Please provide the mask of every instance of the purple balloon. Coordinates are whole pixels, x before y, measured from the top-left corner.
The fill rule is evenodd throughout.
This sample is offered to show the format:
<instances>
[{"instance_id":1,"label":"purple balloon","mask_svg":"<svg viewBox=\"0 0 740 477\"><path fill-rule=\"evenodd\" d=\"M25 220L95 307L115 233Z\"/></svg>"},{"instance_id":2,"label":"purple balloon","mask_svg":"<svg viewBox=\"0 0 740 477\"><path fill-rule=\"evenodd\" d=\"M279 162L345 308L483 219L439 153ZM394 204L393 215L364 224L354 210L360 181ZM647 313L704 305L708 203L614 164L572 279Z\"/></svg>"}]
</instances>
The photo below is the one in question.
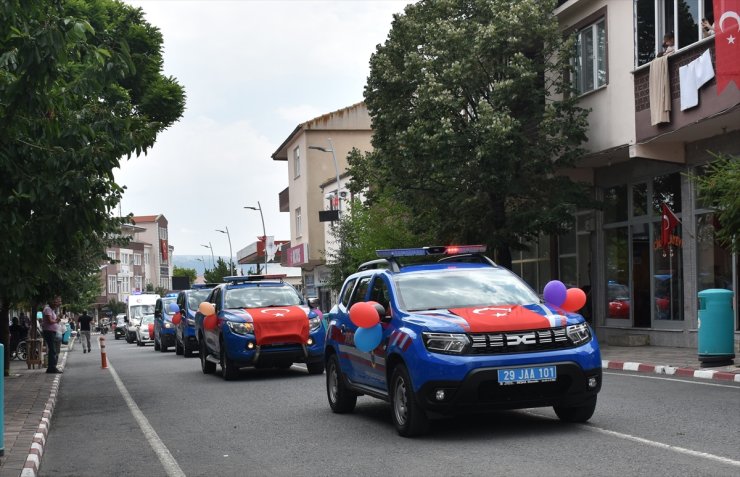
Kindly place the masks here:
<instances>
[{"instance_id":1,"label":"purple balloon","mask_svg":"<svg viewBox=\"0 0 740 477\"><path fill-rule=\"evenodd\" d=\"M559 307L564 303L567 295L567 290L565 285L560 281L556 280L552 280L546 284L543 291L543 295L546 303Z\"/></svg>"}]
</instances>

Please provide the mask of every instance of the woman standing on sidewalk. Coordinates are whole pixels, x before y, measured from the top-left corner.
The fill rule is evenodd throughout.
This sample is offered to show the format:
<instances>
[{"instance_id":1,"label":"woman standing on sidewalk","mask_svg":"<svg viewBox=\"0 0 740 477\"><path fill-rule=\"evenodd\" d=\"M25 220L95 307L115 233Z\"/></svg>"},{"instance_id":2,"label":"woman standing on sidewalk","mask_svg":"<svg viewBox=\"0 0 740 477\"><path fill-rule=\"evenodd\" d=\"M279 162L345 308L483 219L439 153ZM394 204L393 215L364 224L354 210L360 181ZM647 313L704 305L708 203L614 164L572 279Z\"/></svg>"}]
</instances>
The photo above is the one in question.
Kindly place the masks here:
<instances>
[{"instance_id":1,"label":"woman standing on sidewalk","mask_svg":"<svg viewBox=\"0 0 740 477\"><path fill-rule=\"evenodd\" d=\"M55 296L47 305L43 310L42 327L43 336L47 347L48 363L47 373L62 373L57 367L58 354L56 347L57 334L60 329L59 322L55 309L61 305L61 297Z\"/></svg>"}]
</instances>

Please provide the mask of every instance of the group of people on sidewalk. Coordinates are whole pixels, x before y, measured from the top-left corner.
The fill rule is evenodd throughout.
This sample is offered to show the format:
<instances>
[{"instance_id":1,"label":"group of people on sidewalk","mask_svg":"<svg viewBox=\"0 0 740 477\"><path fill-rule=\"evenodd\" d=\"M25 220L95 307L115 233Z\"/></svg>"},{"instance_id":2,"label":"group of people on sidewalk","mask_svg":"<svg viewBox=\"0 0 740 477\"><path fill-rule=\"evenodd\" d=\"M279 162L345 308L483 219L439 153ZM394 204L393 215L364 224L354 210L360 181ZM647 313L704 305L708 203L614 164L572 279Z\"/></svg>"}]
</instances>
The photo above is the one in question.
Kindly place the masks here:
<instances>
[{"instance_id":1,"label":"group of people on sidewalk","mask_svg":"<svg viewBox=\"0 0 740 477\"><path fill-rule=\"evenodd\" d=\"M62 302L61 297L56 296L49 300L45 307L43 308L41 326L43 338L47 348L47 354L48 364L46 372L54 374L62 373L62 370L57 368L58 359L61 347L62 336L61 320L57 312ZM83 353L91 352L91 344L90 337L92 317L84 312L77 320L83 351Z\"/></svg>"}]
</instances>

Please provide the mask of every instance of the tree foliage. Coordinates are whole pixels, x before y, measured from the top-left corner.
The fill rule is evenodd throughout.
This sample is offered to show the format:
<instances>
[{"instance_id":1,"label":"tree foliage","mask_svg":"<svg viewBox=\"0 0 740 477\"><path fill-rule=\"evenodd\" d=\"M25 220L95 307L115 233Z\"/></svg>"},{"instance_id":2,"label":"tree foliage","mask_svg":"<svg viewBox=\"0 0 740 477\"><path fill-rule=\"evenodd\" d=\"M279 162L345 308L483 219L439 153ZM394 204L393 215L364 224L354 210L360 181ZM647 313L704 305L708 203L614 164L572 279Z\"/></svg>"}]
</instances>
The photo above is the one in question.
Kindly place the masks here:
<instances>
[{"instance_id":1,"label":"tree foliage","mask_svg":"<svg viewBox=\"0 0 740 477\"><path fill-rule=\"evenodd\" d=\"M218 257L216 264L214 269L206 269L204 272L204 278L207 283L219 283L223 282L223 278L230 275L229 265L227 263L222 257Z\"/></svg>"},{"instance_id":2,"label":"tree foliage","mask_svg":"<svg viewBox=\"0 0 740 477\"><path fill-rule=\"evenodd\" d=\"M115 299L110 299L107 306L111 313L114 318L117 314L126 313L126 303L122 302Z\"/></svg>"},{"instance_id":3,"label":"tree foliage","mask_svg":"<svg viewBox=\"0 0 740 477\"><path fill-rule=\"evenodd\" d=\"M706 205L715 209L720 226L716 231L716 237L719 242L731 249L736 253L740 252L740 209L740 158L729 155L718 155L715 161L708 165L705 174L694 177L698 185L699 195Z\"/></svg>"},{"instance_id":4,"label":"tree foliage","mask_svg":"<svg viewBox=\"0 0 740 477\"><path fill-rule=\"evenodd\" d=\"M175 265L173 268L172 276L187 277L189 278L189 283L194 283L197 278L197 271L192 268L179 267Z\"/></svg>"},{"instance_id":5,"label":"tree foliage","mask_svg":"<svg viewBox=\"0 0 740 477\"><path fill-rule=\"evenodd\" d=\"M572 165L582 153L580 146L585 139L587 112L576 105L567 76L573 42L565 41L552 12L556 2L536 0L426 0L407 6L404 13L395 16L387 41L373 53L364 97L372 118L374 151L351 167L352 175L368 182L373 195L386 195L409 208L415 229L422 229L442 242L486 243L500 264L511 267L511 249L543 233L559 233L573 221L573 208L586 201L585 189L557 172Z\"/></svg>"},{"instance_id":6,"label":"tree foliage","mask_svg":"<svg viewBox=\"0 0 740 477\"><path fill-rule=\"evenodd\" d=\"M376 249L412 247L428 243L429 238L414 232L407 226L411 221L410 211L403 205L387 197L379 197L370 205L365 205L358 199L353 200L349 205L341 220L330 228L338 246L336 250L327 252L327 266L330 271L329 286L338 292L347 276L357 271L357 267L362 263L377 258Z\"/></svg>"}]
</instances>

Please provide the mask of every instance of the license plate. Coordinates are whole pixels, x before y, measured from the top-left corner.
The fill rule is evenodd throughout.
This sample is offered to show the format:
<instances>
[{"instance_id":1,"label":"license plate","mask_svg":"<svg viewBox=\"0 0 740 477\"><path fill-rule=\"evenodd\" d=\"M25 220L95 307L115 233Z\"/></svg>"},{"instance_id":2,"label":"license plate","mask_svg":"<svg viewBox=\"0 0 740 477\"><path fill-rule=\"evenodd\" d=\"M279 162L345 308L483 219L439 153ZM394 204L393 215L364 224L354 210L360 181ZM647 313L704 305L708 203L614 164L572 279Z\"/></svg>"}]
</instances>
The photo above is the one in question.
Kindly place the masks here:
<instances>
[{"instance_id":1,"label":"license plate","mask_svg":"<svg viewBox=\"0 0 740 477\"><path fill-rule=\"evenodd\" d=\"M498 370L498 383L501 385L526 384L526 383L547 382L556 381L557 377L557 370L556 366L544 366L540 367L531 367L507 369L502 369Z\"/></svg>"}]
</instances>

